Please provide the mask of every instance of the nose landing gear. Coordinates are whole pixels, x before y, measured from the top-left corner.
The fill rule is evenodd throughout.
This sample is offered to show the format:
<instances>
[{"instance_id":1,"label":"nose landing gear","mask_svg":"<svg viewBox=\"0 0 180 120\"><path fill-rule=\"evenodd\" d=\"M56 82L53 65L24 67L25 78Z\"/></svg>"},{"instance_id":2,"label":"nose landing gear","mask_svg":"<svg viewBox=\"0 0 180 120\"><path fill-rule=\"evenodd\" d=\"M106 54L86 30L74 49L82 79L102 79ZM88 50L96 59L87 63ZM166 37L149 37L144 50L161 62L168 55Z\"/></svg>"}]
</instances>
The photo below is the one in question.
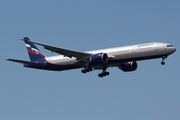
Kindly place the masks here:
<instances>
[{"instance_id":1,"label":"nose landing gear","mask_svg":"<svg viewBox=\"0 0 180 120\"><path fill-rule=\"evenodd\" d=\"M163 65L165 65L165 62L163 61L160 63Z\"/></svg>"},{"instance_id":2,"label":"nose landing gear","mask_svg":"<svg viewBox=\"0 0 180 120\"><path fill-rule=\"evenodd\" d=\"M168 57L166 56L164 56L163 55L161 64L164 65L165 65L165 64L164 60Z\"/></svg>"}]
</instances>

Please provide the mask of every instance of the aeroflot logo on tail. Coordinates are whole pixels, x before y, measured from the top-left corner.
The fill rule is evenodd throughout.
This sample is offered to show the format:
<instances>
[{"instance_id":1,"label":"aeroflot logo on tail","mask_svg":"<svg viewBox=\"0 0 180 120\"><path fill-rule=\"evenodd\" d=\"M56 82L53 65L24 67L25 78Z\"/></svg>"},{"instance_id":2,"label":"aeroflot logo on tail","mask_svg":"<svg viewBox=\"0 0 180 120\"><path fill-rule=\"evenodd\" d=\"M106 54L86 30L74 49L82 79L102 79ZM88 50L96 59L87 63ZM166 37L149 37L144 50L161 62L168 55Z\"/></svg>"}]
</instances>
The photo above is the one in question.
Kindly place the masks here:
<instances>
[{"instance_id":1,"label":"aeroflot logo on tail","mask_svg":"<svg viewBox=\"0 0 180 120\"><path fill-rule=\"evenodd\" d=\"M44 56L40 51L34 48L30 48L32 47L28 44L25 44L27 48L27 51L30 53L34 54L38 54Z\"/></svg>"}]
</instances>

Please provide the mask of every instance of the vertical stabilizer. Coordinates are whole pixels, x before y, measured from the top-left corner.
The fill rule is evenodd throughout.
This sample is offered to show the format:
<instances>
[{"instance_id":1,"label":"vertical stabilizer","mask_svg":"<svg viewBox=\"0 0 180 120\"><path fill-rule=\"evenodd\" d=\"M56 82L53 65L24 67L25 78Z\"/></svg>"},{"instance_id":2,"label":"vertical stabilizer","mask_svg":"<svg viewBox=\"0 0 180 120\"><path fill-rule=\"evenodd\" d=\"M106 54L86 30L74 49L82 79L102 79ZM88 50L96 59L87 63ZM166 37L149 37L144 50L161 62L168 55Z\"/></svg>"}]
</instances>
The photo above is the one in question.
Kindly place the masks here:
<instances>
[{"instance_id":1,"label":"vertical stabilizer","mask_svg":"<svg viewBox=\"0 0 180 120\"><path fill-rule=\"evenodd\" d=\"M26 40L25 43L29 56L31 61L33 61L44 58L45 56L36 46L34 43L28 42L31 41L29 37L24 37L24 40Z\"/></svg>"}]
</instances>

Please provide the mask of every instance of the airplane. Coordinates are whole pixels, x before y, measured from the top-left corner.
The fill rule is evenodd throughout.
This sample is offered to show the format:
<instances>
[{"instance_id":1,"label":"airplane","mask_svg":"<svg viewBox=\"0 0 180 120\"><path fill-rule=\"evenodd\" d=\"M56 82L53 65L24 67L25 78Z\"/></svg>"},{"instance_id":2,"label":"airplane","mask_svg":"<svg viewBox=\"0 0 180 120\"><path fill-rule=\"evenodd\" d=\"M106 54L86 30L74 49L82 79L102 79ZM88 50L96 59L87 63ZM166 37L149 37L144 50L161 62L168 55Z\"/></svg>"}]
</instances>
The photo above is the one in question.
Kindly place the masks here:
<instances>
[{"instance_id":1,"label":"airplane","mask_svg":"<svg viewBox=\"0 0 180 120\"><path fill-rule=\"evenodd\" d=\"M97 50L83 52L62 48L53 46L40 43L31 41L29 37L23 37L25 38L19 40L24 41L31 61L20 60L14 59L6 59L6 60L14 62L21 63L26 67L39 69L57 71L69 70L72 69L83 68L80 72L85 73L92 71L93 70L102 70L102 72L98 74L98 77L103 77L108 75L111 74L105 70L109 67L117 67L121 70L125 72L136 71L137 67L138 66L136 61L145 60L151 59L162 58L162 60L161 64L164 65L165 63L164 61L168 56L176 51L176 49L173 45L165 43L159 42L148 43L135 45L120 47L119 47ZM59 55L50 57L46 57L35 44L42 46L46 49L56 53L61 54Z\"/></svg>"}]
</instances>

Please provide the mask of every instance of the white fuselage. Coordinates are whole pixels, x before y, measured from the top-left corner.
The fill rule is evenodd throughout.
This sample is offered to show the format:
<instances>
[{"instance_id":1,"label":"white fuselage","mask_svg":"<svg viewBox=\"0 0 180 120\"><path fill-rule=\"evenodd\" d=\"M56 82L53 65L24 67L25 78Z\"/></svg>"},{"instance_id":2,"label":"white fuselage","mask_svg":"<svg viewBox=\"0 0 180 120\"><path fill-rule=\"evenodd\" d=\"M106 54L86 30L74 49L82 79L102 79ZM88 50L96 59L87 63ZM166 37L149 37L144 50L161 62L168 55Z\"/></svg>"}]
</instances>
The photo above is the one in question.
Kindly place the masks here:
<instances>
[{"instance_id":1,"label":"white fuselage","mask_svg":"<svg viewBox=\"0 0 180 120\"><path fill-rule=\"evenodd\" d=\"M106 53L110 59L111 60L126 60L137 58L141 58L152 59L153 56L167 56L173 53L176 49L174 47L170 46L170 47L167 46L171 44L156 42L152 43L148 43L135 45L127 46L112 48L104 49L89 51L85 52L88 53L94 54L97 53ZM75 64L75 62L76 58L72 57L73 58L65 57L62 55L57 55L59 56L47 57L46 58L46 59L49 63L57 65L66 65Z\"/></svg>"}]
</instances>

